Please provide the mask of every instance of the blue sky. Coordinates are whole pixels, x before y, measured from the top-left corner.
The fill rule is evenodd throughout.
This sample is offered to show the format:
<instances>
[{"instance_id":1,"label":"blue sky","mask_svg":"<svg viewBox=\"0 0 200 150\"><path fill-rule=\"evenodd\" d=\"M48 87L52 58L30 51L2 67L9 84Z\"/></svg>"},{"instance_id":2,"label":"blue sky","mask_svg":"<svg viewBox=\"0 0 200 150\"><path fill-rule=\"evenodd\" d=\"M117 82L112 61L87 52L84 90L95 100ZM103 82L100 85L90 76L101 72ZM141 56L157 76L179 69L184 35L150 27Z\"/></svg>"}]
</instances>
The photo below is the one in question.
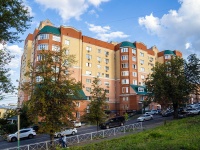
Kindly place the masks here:
<instances>
[{"instance_id":1,"label":"blue sky","mask_svg":"<svg viewBox=\"0 0 200 150\"><path fill-rule=\"evenodd\" d=\"M200 5L200 0L23 0L33 18L30 29L27 30L24 35L21 35L21 39L25 39L28 33L33 33L34 29L38 27L40 21L48 19L56 26L64 25L67 26L71 26L82 31L82 34L88 36L109 42L112 41L118 42L125 41L135 42L136 41L143 42L149 48L155 45L160 51L168 49L173 50L180 50L183 54L184 58L193 53L196 53L200 58L200 15L199 11ZM15 86L19 85L15 81L19 79L20 65L20 61L23 50L24 42L21 43L7 44L7 47L15 57L9 66L12 80ZM11 95L6 95L6 99L0 102L0 104L16 103L18 97Z\"/></svg>"}]
</instances>

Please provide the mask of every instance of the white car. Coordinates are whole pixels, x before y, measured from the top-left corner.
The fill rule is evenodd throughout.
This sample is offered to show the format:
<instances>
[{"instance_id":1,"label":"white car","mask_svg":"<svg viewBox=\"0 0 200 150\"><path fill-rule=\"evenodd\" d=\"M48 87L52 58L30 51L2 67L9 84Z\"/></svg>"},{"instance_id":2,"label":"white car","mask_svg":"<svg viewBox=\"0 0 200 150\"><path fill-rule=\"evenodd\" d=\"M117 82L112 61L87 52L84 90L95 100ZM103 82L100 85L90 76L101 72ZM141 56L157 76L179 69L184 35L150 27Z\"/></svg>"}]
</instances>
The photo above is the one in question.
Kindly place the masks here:
<instances>
[{"instance_id":1,"label":"white car","mask_svg":"<svg viewBox=\"0 0 200 150\"><path fill-rule=\"evenodd\" d=\"M56 137L59 137L69 135L73 135L77 134L77 129L75 128L67 128L59 132L57 132L53 135Z\"/></svg>"},{"instance_id":2,"label":"white car","mask_svg":"<svg viewBox=\"0 0 200 150\"><path fill-rule=\"evenodd\" d=\"M152 120L153 118L153 116L149 114L145 114L143 115L138 118L137 117L137 121L141 121Z\"/></svg>"},{"instance_id":3,"label":"white car","mask_svg":"<svg viewBox=\"0 0 200 150\"><path fill-rule=\"evenodd\" d=\"M81 127L81 122L75 121L71 121L71 123L72 123L74 127Z\"/></svg>"},{"instance_id":4,"label":"white car","mask_svg":"<svg viewBox=\"0 0 200 150\"><path fill-rule=\"evenodd\" d=\"M34 130L31 128L25 128L27 129L23 129L19 130L19 133L20 139L23 138L29 138L30 139L34 137L35 135L36 137L36 133L35 130ZM7 141L9 142L13 142L17 141L18 136L18 132L16 132L16 133L8 135L7 137Z\"/></svg>"}]
</instances>

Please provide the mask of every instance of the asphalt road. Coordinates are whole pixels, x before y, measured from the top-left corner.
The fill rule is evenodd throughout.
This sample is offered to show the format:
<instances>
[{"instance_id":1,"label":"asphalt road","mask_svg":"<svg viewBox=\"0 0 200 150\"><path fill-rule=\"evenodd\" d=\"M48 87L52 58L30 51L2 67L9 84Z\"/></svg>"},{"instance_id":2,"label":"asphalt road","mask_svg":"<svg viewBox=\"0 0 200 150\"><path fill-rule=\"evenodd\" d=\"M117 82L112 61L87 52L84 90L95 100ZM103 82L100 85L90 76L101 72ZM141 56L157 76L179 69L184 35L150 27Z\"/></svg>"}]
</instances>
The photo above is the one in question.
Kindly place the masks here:
<instances>
[{"instance_id":1,"label":"asphalt road","mask_svg":"<svg viewBox=\"0 0 200 150\"><path fill-rule=\"evenodd\" d=\"M20 140L20 146L25 145L31 144L38 143L46 141L49 141L49 135L45 134L38 134L32 139L24 139ZM158 125L159 124L163 122L164 124L164 120L172 120L172 117L163 117L159 115L154 115L154 119L152 120L143 122L143 128L151 128ZM93 132L97 130L96 126L83 126L79 128L77 128L78 132L77 135L82 134ZM6 149L9 148L16 147L18 146L18 142L14 142L0 141L0 150ZM125 125L132 124L136 123L137 122L136 117L133 117L125 123Z\"/></svg>"}]
</instances>

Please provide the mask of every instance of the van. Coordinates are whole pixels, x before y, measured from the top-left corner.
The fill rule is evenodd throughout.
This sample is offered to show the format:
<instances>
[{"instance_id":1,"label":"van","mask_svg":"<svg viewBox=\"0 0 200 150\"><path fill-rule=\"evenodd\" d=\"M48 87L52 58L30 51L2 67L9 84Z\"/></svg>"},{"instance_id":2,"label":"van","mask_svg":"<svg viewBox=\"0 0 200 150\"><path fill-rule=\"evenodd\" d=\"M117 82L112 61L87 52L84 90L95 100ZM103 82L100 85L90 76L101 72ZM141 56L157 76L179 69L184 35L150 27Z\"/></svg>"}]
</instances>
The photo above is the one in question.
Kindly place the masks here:
<instances>
[{"instance_id":1,"label":"van","mask_svg":"<svg viewBox=\"0 0 200 150\"><path fill-rule=\"evenodd\" d=\"M106 121L107 122L100 123L99 127L102 129L105 129L103 128L108 129L112 127L123 126L125 123L125 117L121 116L117 116L117 117L112 118Z\"/></svg>"}]
</instances>

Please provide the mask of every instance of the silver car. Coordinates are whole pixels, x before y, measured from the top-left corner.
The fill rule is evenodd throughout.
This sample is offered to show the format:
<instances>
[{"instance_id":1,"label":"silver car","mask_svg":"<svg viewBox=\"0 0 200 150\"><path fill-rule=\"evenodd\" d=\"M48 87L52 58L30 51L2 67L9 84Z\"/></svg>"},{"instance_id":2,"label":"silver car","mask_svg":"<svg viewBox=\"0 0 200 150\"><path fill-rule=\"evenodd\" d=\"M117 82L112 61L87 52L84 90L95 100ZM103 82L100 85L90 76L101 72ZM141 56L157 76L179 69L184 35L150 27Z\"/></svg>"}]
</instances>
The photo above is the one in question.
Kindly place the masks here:
<instances>
[{"instance_id":1,"label":"silver car","mask_svg":"<svg viewBox=\"0 0 200 150\"><path fill-rule=\"evenodd\" d=\"M153 119L153 115L147 114L145 114L143 115L138 118L137 117L137 121L141 121L152 120Z\"/></svg>"},{"instance_id":2,"label":"silver car","mask_svg":"<svg viewBox=\"0 0 200 150\"><path fill-rule=\"evenodd\" d=\"M59 132L57 132L53 135L56 137L59 137L67 135L73 135L77 134L77 129L75 128L67 128Z\"/></svg>"}]
</instances>

